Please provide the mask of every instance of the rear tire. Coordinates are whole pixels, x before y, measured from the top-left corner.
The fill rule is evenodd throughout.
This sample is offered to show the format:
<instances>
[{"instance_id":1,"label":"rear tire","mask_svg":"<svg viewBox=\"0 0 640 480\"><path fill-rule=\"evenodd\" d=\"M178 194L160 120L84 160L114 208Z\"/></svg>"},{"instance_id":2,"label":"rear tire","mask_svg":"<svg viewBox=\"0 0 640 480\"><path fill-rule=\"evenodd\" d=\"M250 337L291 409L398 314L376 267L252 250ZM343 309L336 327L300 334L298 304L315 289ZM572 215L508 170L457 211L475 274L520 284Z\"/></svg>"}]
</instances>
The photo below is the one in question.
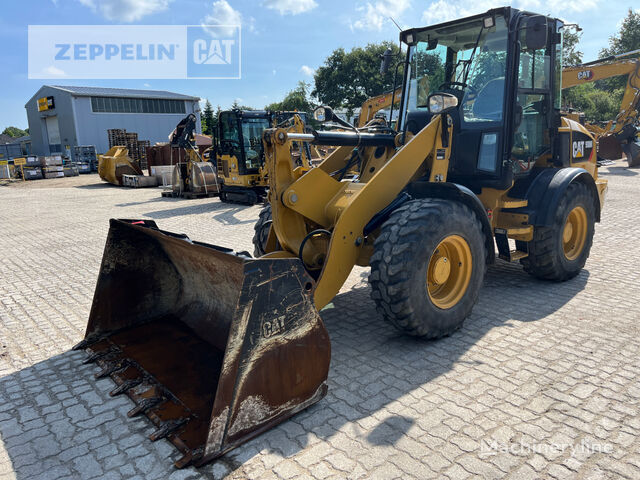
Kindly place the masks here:
<instances>
[{"instance_id":1,"label":"rear tire","mask_svg":"<svg viewBox=\"0 0 640 480\"><path fill-rule=\"evenodd\" d=\"M426 338L439 338L450 334L459 328L472 309L477 300L486 268L486 249L481 223L475 214L467 207L457 202L440 199L420 199L410 201L398 208L382 226L380 234L374 245L374 253L371 258L371 273L369 279L372 288L371 295L380 314L398 329L410 335Z\"/></svg>"},{"instance_id":2,"label":"rear tire","mask_svg":"<svg viewBox=\"0 0 640 480\"><path fill-rule=\"evenodd\" d=\"M579 183L572 183L568 187L555 212L554 221L552 227L535 227L532 241L526 243L529 255L520 261L525 271L536 278L555 281L564 281L574 277L582 270L589 255L594 235L596 199L586 185Z\"/></svg>"},{"instance_id":3,"label":"rear tire","mask_svg":"<svg viewBox=\"0 0 640 480\"><path fill-rule=\"evenodd\" d=\"M259 257L266 254L265 248L272 220L271 204L267 204L260 212L258 220L254 226L254 235L252 240L254 247L254 257Z\"/></svg>"}]
</instances>

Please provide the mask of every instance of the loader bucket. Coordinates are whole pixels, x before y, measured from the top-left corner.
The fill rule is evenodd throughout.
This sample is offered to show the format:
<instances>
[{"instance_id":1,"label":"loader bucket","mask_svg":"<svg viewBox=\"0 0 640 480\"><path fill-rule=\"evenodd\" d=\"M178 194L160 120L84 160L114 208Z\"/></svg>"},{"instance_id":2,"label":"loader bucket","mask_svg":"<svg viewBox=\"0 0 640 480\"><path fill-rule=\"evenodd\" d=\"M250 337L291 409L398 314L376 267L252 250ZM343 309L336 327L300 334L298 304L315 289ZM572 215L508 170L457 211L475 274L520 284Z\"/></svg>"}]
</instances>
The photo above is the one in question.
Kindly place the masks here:
<instances>
[{"instance_id":1,"label":"loader bucket","mask_svg":"<svg viewBox=\"0 0 640 480\"><path fill-rule=\"evenodd\" d=\"M95 377L110 376L116 385L110 395L126 393L135 404L128 416L143 414L158 428L149 436L152 441L167 437L184 455L174 464L179 468L192 464L197 466L212 460L321 399L325 394L330 355L330 344L327 332L313 304L314 282L298 259L254 259L245 254L234 254L231 250L190 240L186 236L159 230L153 221L116 220L112 219L84 340L74 348L88 350L87 362L95 361L102 369Z\"/></svg>"}]
</instances>

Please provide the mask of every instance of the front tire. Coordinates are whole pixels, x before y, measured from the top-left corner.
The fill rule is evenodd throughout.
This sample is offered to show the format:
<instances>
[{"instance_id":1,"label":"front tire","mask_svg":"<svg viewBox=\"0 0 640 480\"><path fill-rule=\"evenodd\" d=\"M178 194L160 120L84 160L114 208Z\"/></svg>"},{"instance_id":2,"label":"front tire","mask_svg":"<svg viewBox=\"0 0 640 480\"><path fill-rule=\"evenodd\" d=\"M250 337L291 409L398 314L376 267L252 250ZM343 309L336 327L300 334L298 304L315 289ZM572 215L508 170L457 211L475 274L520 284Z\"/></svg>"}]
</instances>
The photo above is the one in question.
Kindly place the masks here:
<instances>
[{"instance_id":1,"label":"front tire","mask_svg":"<svg viewBox=\"0 0 640 480\"><path fill-rule=\"evenodd\" d=\"M380 314L398 329L410 335L426 338L439 338L450 334L459 329L477 301L486 268L486 249L480 220L469 208L458 202L439 199L421 199L409 201L397 209L383 225L374 245L374 253L371 258L371 273L369 279L372 288L371 295Z\"/></svg>"},{"instance_id":2,"label":"front tire","mask_svg":"<svg viewBox=\"0 0 640 480\"><path fill-rule=\"evenodd\" d=\"M254 257L258 258L266 254L266 249L265 249L272 221L272 216L271 205L267 204L260 212L258 220L254 226L254 236L252 241L254 246Z\"/></svg>"},{"instance_id":3,"label":"front tire","mask_svg":"<svg viewBox=\"0 0 640 480\"><path fill-rule=\"evenodd\" d=\"M547 227L535 227L533 238L527 245L529 255L521 260L525 271L536 278L555 281L564 281L574 277L582 270L589 255L594 235L596 199L586 185L579 183L573 183L568 186L561 200L555 213L553 226Z\"/></svg>"}]
</instances>

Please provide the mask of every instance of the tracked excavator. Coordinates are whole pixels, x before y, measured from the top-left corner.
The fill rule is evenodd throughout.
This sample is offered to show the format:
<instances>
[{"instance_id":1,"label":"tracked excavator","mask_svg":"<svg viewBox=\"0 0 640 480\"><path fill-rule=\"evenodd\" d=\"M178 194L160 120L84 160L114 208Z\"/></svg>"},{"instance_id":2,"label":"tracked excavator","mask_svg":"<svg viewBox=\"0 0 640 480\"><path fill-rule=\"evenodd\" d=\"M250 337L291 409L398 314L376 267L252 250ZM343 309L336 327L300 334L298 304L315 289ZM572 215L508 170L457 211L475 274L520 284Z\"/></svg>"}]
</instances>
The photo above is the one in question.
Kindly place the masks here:
<instances>
[{"instance_id":1,"label":"tracked excavator","mask_svg":"<svg viewBox=\"0 0 640 480\"><path fill-rule=\"evenodd\" d=\"M235 109L219 113L217 130L215 135L213 152L221 185L220 200L224 202L253 205L264 201L268 187L267 173L264 167L264 158L262 136L265 129L280 125L292 126L304 132L305 113L296 112L281 112L252 110L246 111ZM291 146L297 153L296 164L308 166L311 164L312 154L308 144L296 144Z\"/></svg>"},{"instance_id":2,"label":"tracked excavator","mask_svg":"<svg viewBox=\"0 0 640 480\"><path fill-rule=\"evenodd\" d=\"M616 160L625 155L629 167L640 167L640 140L638 136L640 132L640 59L628 57L640 54L640 49L630 52L611 56L577 66L565 68L563 72L563 88L568 88L579 85L618 76L626 76L626 84L618 114L604 126L587 123L586 127L594 136L597 142L598 155L607 160Z\"/></svg>"},{"instance_id":3,"label":"tracked excavator","mask_svg":"<svg viewBox=\"0 0 640 480\"><path fill-rule=\"evenodd\" d=\"M598 176L594 138L581 124L560 116L562 21L554 18L506 7L450 22L402 31L399 37L406 48L397 132L378 125L344 132L316 131L299 133L282 128L267 128L262 135L269 186L269 214L260 217L256 241L260 256L190 239L184 234L167 232L150 220L112 220L85 337L76 348L88 351L87 361L98 363L98 377L110 377L116 383L111 395L126 394L134 403L129 416L144 415L157 427L149 439L168 438L183 454L175 466L199 465L212 460L320 400L326 393L331 348L328 333L318 312L334 298L355 265L370 266L371 295L381 317L403 333L423 338L437 338L454 333L473 310L488 265L500 259L520 263L530 275L548 281L565 281L579 274L589 255L596 224L600 219L607 183ZM291 141L339 146L317 168L307 169L292 162ZM335 120L329 107L314 112L319 121ZM358 164L358 175L344 177Z\"/></svg>"}]
</instances>

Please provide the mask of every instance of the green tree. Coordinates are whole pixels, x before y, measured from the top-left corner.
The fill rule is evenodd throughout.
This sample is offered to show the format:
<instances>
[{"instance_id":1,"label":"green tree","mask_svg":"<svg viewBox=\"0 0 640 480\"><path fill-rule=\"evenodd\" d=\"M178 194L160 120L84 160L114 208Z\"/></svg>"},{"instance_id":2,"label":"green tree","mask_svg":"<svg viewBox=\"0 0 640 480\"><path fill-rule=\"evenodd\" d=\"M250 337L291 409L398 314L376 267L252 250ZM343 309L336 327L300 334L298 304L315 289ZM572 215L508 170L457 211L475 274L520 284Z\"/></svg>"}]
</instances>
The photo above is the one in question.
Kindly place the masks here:
<instances>
[{"instance_id":1,"label":"green tree","mask_svg":"<svg viewBox=\"0 0 640 480\"><path fill-rule=\"evenodd\" d=\"M16 138L28 135L28 132L26 131L13 126L9 126L4 129L3 134L8 135L13 138Z\"/></svg>"},{"instance_id":2,"label":"green tree","mask_svg":"<svg viewBox=\"0 0 640 480\"><path fill-rule=\"evenodd\" d=\"M207 98L201 119L202 127L202 132L207 135L212 135L215 123L213 109L211 104Z\"/></svg>"},{"instance_id":3,"label":"green tree","mask_svg":"<svg viewBox=\"0 0 640 480\"><path fill-rule=\"evenodd\" d=\"M365 47L357 47L348 52L341 48L336 49L326 59L323 65L318 68L314 76L315 87L312 93L323 104L336 108L345 108L351 113L357 108L368 98L379 95L393 88L396 62L392 62L391 67L385 74L380 74L381 57L388 47L400 62L399 47L393 42L386 41L376 44L369 44Z\"/></svg>"},{"instance_id":4,"label":"green tree","mask_svg":"<svg viewBox=\"0 0 640 480\"><path fill-rule=\"evenodd\" d=\"M563 67L579 65L583 62L583 53L577 49L579 43L581 39L582 34L577 25L572 31L568 28L563 35Z\"/></svg>"},{"instance_id":5,"label":"green tree","mask_svg":"<svg viewBox=\"0 0 640 480\"><path fill-rule=\"evenodd\" d=\"M630 8L627 15L623 20L618 34L609 38L609 47L601 50L600 57L603 58L608 56L620 54L640 49L640 12L636 13ZM634 57L640 57L640 54L636 53Z\"/></svg>"},{"instance_id":6,"label":"green tree","mask_svg":"<svg viewBox=\"0 0 640 480\"><path fill-rule=\"evenodd\" d=\"M566 108L570 108L584 113L585 117L588 122L605 122L615 118L619 111L623 93L623 89L619 88L611 91L598 88L597 84L593 83L589 83L576 86L563 91L563 103Z\"/></svg>"},{"instance_id":7,"label":"green tree","mask_svg":"<svg viewBox=\"0 0 640 480\"><path fill-rule=\"evenodd\" d=\"M239 103L237 99L232 103L231 108L233 110L255 110L253 107L242 105Z\"/></svg>"},{"instance_id":8,"label":"green tree","mask_svg":"<svg viewBox=\"0 0 640 480\"><path fill-rule=\"evenodd\" d=\"M281 102L275 102L270 104L265 107L266 110L279 111L290 111L311 112L314 108L313 104L309 98L311 85L303 81L299 81L297 87L290 91Z\"/></svg>"}]
</instances>

